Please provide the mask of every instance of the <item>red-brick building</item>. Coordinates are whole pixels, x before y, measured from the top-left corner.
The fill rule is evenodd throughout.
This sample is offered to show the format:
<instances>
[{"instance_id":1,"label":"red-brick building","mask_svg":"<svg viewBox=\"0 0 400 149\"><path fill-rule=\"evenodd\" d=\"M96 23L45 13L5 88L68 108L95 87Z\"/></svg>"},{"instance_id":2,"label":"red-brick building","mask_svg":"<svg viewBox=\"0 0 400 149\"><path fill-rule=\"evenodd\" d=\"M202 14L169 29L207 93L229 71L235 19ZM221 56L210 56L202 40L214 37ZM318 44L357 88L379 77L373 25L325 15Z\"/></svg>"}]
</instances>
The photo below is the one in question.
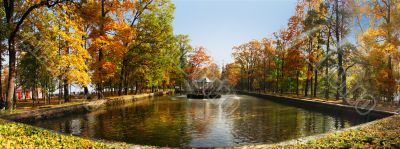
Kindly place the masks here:
<instances>
[{"instance_id":1,"label":"red-brick building","mask_svg":"<svg viewBox=\"0 0 400 149\"><path fill-rule=\"evenodd\" d=\"M19 88L16 89L16 94L17 100L24 100L25 98L27 99L31 99L32 97L32 91L28 89L23 90L20 86ZM38 97L36 98L42 98L42 92L41 88L39 88L36 90L38 94Z\"/></svg>"}]
</instances>

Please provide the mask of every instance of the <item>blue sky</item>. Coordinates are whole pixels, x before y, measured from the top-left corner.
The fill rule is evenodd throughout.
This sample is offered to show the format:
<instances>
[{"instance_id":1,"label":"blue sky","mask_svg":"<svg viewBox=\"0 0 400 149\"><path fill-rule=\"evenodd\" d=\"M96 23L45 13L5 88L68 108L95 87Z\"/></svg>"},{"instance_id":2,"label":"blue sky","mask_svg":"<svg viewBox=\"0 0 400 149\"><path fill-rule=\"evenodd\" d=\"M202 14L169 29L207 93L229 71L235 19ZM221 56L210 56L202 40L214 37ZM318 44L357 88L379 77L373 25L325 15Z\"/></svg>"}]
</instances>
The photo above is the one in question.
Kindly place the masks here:
<instances>
[{"instance_id":1,"label":"blue sky","mask_svg":"<svg viewBox=\"0 0 400 149\"><path fill-rule=\"evenodd\" d=\"M232 62L231 54L233 46L255 39L261 39L264 37L272 37L272 33L286 26L289 17L294 14L294 8L297 0L172 0L175 4L176 8L175 13L175 19L173 23L175 34L188 34L191 39L191 43L194 47L203 46L206 48L217 64L227 63Z\"/></svg>"}]
</instances>

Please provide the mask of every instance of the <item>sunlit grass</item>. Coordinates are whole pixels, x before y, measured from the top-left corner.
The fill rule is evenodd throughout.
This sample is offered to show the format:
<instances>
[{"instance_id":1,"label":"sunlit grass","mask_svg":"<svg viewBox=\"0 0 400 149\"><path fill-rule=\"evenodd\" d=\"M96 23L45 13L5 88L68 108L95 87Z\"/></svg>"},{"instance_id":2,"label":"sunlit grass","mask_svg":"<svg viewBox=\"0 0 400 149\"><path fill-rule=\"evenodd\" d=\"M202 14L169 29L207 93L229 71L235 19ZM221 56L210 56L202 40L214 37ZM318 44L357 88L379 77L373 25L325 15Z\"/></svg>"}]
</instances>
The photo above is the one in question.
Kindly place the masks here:
<instances>
[{"instance_id":1,"label":"sunlit grass","mask_svg":"<svg viewBox=\"0 0 400 149\"><path fill-rule=\"evenodd\" d=\"M19 123L5 121L0 119L0 148L124 148L124 146L120 146L112 145L80 138L79 137L63 135L39 128Z\"/></svg>"}]
</instances>

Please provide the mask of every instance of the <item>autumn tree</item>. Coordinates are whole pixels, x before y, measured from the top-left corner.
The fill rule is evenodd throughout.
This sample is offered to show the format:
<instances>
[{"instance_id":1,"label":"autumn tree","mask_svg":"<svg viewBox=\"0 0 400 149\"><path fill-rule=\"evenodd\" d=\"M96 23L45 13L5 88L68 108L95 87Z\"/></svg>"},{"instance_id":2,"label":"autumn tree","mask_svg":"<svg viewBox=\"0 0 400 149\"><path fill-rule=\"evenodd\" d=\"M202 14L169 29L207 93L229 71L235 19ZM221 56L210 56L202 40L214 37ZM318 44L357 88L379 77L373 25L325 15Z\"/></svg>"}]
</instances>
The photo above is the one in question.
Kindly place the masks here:
<instances>
[{"instance_id":1,"label":"autumn tree","mask_svg":"<svg viewBox=\"0 0 400 149\"><path fill-rule=\"evenodd\" d=\"M9 57L8 81L0 81L0 87L2 82L7 82L7 99L8 107L12 109L15 84L34 90L38 88L44 89L47 94L55 91L55 80L58 80L59 94L64 96L65 103L70 100L69 89L71 85L78 85L84 87L86 96L89 84L94 84L100 98L104 95L103 92L107 91L112 95L117 88L119 94L128 94L128 90L142 90L149 87L154 91L160 87L165 88L182 81L183 74L182 69L188 68L187 56L191 49L188 36L182 35L174 36L172 24L175 7L171 0L108 1L104 0L94 1L45 0L37 1L21 1L5 0L0 10L1 28L1 44L8 43L4 46L0 44L0 56L3 49L8 49ZM217 71L214 64L209 71ZM17 82L15 77L18 73Z\"/></svg>"},{"instance_id":2,"label":"autumn tree","mask_svg":"<svg viewBox=\"0 0 400 149\"><path fill-rule=\"evenodd\" d=\"M243 79L240 83L245 83L247 87L245 89L249 90L249 91L253 90L253 86L258 86L258 84L253 84L256 83L260 83L258 82L254 82L255 77L256 73L257 67L256 67L259 61L260 60L258 56L263 52L262 49L262 43L257 40L253 40L249 42L238 46L233 47L234 52L233 53L233 57L236 63L240 65L242 72L241 70L241 75Z\"/></svg>"},{"instance_id":3,"label":"autumn tree","mask_svg":"<svg viewBox=\"0 0 400 149\"><path fill-rule=\"evenodd\" d=\"M170 18L172 16L169 14L165 14L168 7L169 12L167 13L173 12L173 5L171 5L170 1L160 0L144 0L140 1L136 1L132 10L132 14L133 18L132 19L128 18L124 19L127 25L126 27L130 27L132 30L131 34L127 34L133 40L128 40L121 43L128 48L126 51L122 52L122 62L119 68L119 81L118 94L122 94L122 89L125 88L125 94L127 94L127 90L130 83L127 80L128 76L130 76L132 71L131 69L135 69L137 68L130 66L134 63L129 62L134 56L138 49L143 43L147 43L142 39L149 39L147 38L141 38L141 36L144 36L143 33L146 32L149 26L145 26L145 22L150 23L146 17L153 15L158 11L160 12L161 10L165 11L164 14L166 18ZM142 80L135 78L136 86L138 85L138 81L143 82ZM167 22L164 22L166 26L171 25ZM160 18L163 13L159 13L158 18ZM170 31L165 33L170 34ZM166 19L167 21L171 19ZM134 61L138 62L136 59ZM166 5L159 5L164 4ZM155 21L157 20L152 20Z\"/></svg>"},{"instance_id":4,"label":"autumn tree","mask_svg":"<svg viewBox=\"0 0 400 149\"><path fill-rule=\"evenodd\" d=\"M283 63L284 67L284 69L282 69L283 73L286 73L288 78L287 83L287 88L293 88L293 85L295 89L294 89L297 95L299 95L300 78L301 72L304 66L304 56L301 49L304 45L304 39L298 38L302 36L301 35L303 31L303 26L302 26L304 6L302 4L298 4L296 7L296 14L290 17L287 25L288 25L286 30L281 36L282 40L285 41L287 52L286 61L288 62ZM295 80L295 84L294 86L291 80Z\"/></svg>"},{"instance_id":5,"label":"autumn tree","mask_svg":"<svg viewBox=\"0 0 400 149\"><path fill-rule=\"evenodd\" d=\"M21 26L25 21L28 16L35 10L39 8L46 7L50 8L55 6L61 3L67 2L70 0L42 0L38 2L37 1L29 2L25 2L20 5L17 5L18 2L14 0L3 0L3 5L5 12L5 20L8 31L6 34L7 38L7 42L9 57L9 77L7 88L7 93L6 97L7 103L7 108L11 110L14 104L12 100L14 95L15 84L16 72L16 56L15 40L19 31L20 31Z\"/></svg>"},{"instance_id":6,"label":"autumn tree","mask_svg":"<svg viewBox=\"0 0 400 149\"><path fill-rule=\"evenodd\" d=\"M204 75L205 75L204 68L205 68L210 65L211 61L211 57L206 53L206 49L203 47L198 47L193 50L193 51L189 56L189 60L188 62L189 66L186 70L186 72L189 76L190 81L191 80L195 80L198 79Z\"/></svg>"},{"instance_id":7,"label":"autumn tree","mask_svg":"<svg viewBox=\"0 0 400 149\"><path fill-rule=\"evenodd\" d=\"M277 57L276 56L275 62L276 66L277 66L275 71L276 73L276 92L280 92L280 94L283 94L285 86L284 85L285 73L284 71L285 67L285 63L286 59L287 51L286 45L287 47L288 38L286 38L287 32L287 30L286 29L282 29L279 31L274 33L275 39L275 45Z\"/></svg>"},{"instance_id":8,"label":"autumn tree","mask_svg":"<svg viewBox=\"0 0 400 149\"><path fill-rule=\"evenodd\" d=\"M400 58L398 51L400 40L399 29L400 23L398 18L400 3L396 0L351 1L347 0L299 0L295 8L295 14L289 18L287 26L274 33L275 40L263 39L260 47L257 40L247 42L233 48L233 56L235 63L240 69L239 78L235 88L250 91L263 88L265 92L282 93L295 93L300 96L299 87L304 90L303 95L317 97L322 93L327 100L332 92L336 92L336 98L347 104L353 104L346 99L352 99L367 98L362 95L367 93L378 99L389 102L394 100L394 94L398 94L399 86L395 83L399 76L398 65ZM354 40L348 35L359 35ZM223 77L226 77L226 67L223 71ZM324 80L324 85L319 84ZM325 75L321 74L322 69Z\"/></svg>"},{"instance_id":9,"label":"autumn tree","mask_svg":"<svg viewBox=\"0 0 400 149\"><path fill-rule=\"evenodd\" d=\"M188 35L176 35L177 45L177 46L179 49L179 68L177 72L177 77L179 78L175 80L177 80L180 87L181 89L183 86L183 82L184 84L185 79L188 79L188 77L185 72L185 71L189 66L188 62L190 51L191 53L193 49L190 43L190 40Z\"/></svg>"},{"instance_id":10,"label":"autumn tree","mask_svg":"<svg viewBox=\"0 0 400 149\"><path fill-rule=\"evenodd\" d=\"M368 28L361 32L360 37L362 44L363 48L369 51L367 57L367 61L373 73L371 83L376 84L378 90L381 95L389 101L392 101L396 90L395 82L395 78L393 66L394 65L393 60L398 54L398 47L400 46L399 31L399 19L400 14L399 9L399 2L395 0L374 0L359 4L361 13L360 15L364 14L370 22Z\"/></svg>"},{"instance_id":11,"label":"autumn tree","mask_svg":"<svg viewBox=\"0 0 400 149\"><path fill-rule=\"evenodd\" d=\"M60 11L57 15L64 19L59 19L58 23L62 24L54 31L59 34L59 42L60 42L58 54L60 56L58 65L58 75L64 83L64 99L67 103L70 99L68 92L69 84L77 84L83 86L88 85L91 81L88 72L88 67L86 63L90 57L89 53L84 47L84 41L82 37L86 34L79 25L82 24L83 20L78 14L74 13L78 7L75 5L65 5L60 8Z\"/></svg>"},{"instance_id":12,"label":"autumn tree","mask_svg":"<svg viewBox=\"0 0 400 149\"><path fill-rule=\"evenodd\" d=\"M149 87L153 88L162 84L164 78L171 78L166 76L168 71L162 69L165 68L170 68L171 62L165 57L176 57L178 50L179 50L174 42L176 41L173 32L172 23L175 6L168 0L155 0L147 6L148 10L144 13L141 14L141 17L135 26L137 31L136 35L134 37L135 42L129 47L128 51L124 56L125 60L129 60L125 67L127 68L125 74L132 77L130 80L138 87ZM129 89L126 85L125 90ZM125 83L129 85L129 82Z\"/></svg>"},{"instance_id":13,"label":"autumn tree","mask_svg":"<svg viewBox=\"0 0 400 149\"><path fill-rule=\"evenodd\" d=\"M331 46L333 39L331 38L333 38L332 34L334 30L333 27L333 13L332 0L327 0L323 2L322 6L324 7L325 11L324 12L322 25L323 29L322 36L325 43L325 50L324 57L322 60L325 66L324 79L325 79L324 88L324 96L327 100L330 96L331 85L330 82L330 76L329 72L330 72L331 63L333 63L333 59L331 55L333 54L331 51Z\"/></svg>"},{"instance_id":14,"label":"autumn tree","mask_svg":"<svg viewBox=\"0 0 400 149\"><path fill-rule=\"evenodd\" d=\"M237 83L240 78L240 69L239 65L238 65L235 63L232 63L225 65L224 69L222 71L222 77L225 81L226 79L228 83L231 87L235 87Z\"/></svg>"},{"instance_id":15,"label":"autumn tree","mask_svg":"<svg viewBox=\"0 0 400 149\"><path fill-rule=\"evenodd\" d=\"M318 72L320 69L319 63L322 56L321 44L323 43L322 37L323 33L323 26L325 23L325 16L327 13L327 8L321 0L311 0L305 2L305 6L307 10L304 17L303 24L304 31L302 31L306 33L307 39L306 38L308 48L307 49L307 70L307 76L305 90L305 97L308 93L309 87L311 87L311 93L313 97L317 97L318 81Z\"/></svg>"},{"instance_id":16,"label":"autumn tree","mask_svg":"<svg viewBox=\"0 0 400 149\"><path fill-rule=\"evenodd\" d=\"M211 79L215 80L216 79L220 79L221 77L221 71L219 67L216 63L211 63L207 68L206 76Z\"/></svg>"},{"instance_id":17,"label":"autumn tree","mask_svg":"<svg viewBox=\"0 0 400 149\"><path fill-rule=\"evenodd\" d=\"M264 38L262 41L263 48L262 53L262 61L263 65L261 70L263 70L264 90L264 91L272 89L274 80L273 75L273 69L274 71L276 66L274 62L275 60L275 54L276 50L273 46L273 40L268 38Z\"/></svg>"},{"instance_id":18,"label":"autumn tree","mask_svg":"<svg viewBox=\"0 0 400 149\"><path fill-rule=\"evenodd\" d=\"M91 62L91 67L94 71L92 79L96 85L96 89L100 99L103 95L105 83L115 77L117 72L117 66L123 54L128 50L127 43L133 41L134 28L130 26L126 19L125 15L131 14L130 12L134 10L135 1L108 1L102 0L100 1L88 1L81 4L81 16L85 18L83 27L88 34L87 38L88 42L88 46L87 50L90 51L91 57L94 59Z\"/></svg>"}]
</instances>

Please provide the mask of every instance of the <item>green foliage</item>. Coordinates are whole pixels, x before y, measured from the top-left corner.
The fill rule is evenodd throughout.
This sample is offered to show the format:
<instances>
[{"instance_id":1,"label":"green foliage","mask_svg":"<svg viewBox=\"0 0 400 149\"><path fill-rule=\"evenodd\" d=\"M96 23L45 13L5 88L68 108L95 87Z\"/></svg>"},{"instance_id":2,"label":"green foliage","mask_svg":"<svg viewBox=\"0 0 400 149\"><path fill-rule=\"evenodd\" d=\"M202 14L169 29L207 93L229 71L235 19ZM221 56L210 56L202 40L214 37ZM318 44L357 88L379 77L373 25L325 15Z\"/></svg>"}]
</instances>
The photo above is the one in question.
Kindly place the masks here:
<instances>
[{"instance_id":1,"label":"green foliage","mask_svg":"<svg viewBox=\"0 0 400 149\"><path fill-rule=\"evenodd\" d=\"M0 41L2 41L4 40L7 34L7 29L6 29L7 27L5 19L5 14L6 16L5 12L4 7L0 7ZM2 43L0 42L0 50L4 50L2 49L3 47L3 45L1 45ZM0 0L0 3L3 4L3 2L4 1Z\"/></svg>"},{"instance_id":2,"label":"green foliage","mask_svg":"<svg viewBox=\"0 0 400 149\"><path fill-rule=\"evenodd\" d=\"M19 61L18 68L18 83L22 85L23 85L24 88L36 88L38 84L38 76L40 72L42 72L46 74L48 74L48 72L46 71L39 71L39 69L41 66L40 62L30 53L28 52L29 53L25 53L21 56L21 60Z\"/></svg>"},{"instance_id":3,"label":"green foliage","mask_svg":"<svg viewBox=\"0 0 400 149\"><path fill-rule=\"evenodd\" d=\"M172 22L173 20L173 14L175 7L173 3L169 0L157 0L149 5L149 10L147 13L143 14L140 20L136 26L138 33L137 39L133 45L131 46L127 56L129 60L130 76L134 80L141 82L145 82L147 86L156 85L154 86L162 85L163 81L168 81L169 74L176 69L174 63L177 59L179 50L176 44L176 40L173 34Z\"/></svg>"}]
</instances>

